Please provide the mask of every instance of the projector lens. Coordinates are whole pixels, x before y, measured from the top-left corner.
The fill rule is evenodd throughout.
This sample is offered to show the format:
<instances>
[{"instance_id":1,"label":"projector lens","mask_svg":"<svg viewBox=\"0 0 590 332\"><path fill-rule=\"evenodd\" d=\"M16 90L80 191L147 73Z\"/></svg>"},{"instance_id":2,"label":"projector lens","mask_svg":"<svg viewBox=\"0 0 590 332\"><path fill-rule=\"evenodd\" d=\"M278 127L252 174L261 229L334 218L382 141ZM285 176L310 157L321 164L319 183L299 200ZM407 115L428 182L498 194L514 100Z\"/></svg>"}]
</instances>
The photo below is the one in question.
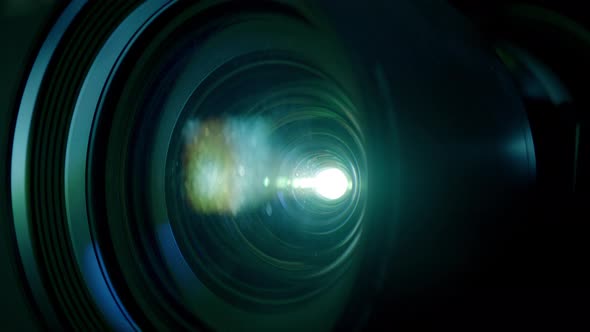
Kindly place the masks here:
<instances>
[{"instance_id":1,"label":"projector lens","mask_svg":"<svg viewBox=\"0 0 590 332\"><path fill-rule=\"evenodd\" d=\"M9 168L0 177L10 180L10 192L1 192L0 202L7 202L7 248L14 247L13 277L22 275L26 292L47 330L86 331L307 331L380 330L384 321L391 330L402 322L462 312L483 313L509 297L485 289L513 290L523 281L554 282L558 272L534 279L549 266L566 266L570 263L546 264L546 257L559 262L578 247L545 248L563 214L586 186L585 130L586 88L576 80L588 70L589 35L580 24L532 5L493 12L480 2L473 10L485 38L444 1L400 0L369 3L328 1L238 0L216 1L132 0L128 1L74 1L55 7L62 10L36 53L14 115L9 107L1 139L8 137ZM567 240L576 228L564 223L562 238ZM543 226L541 217L553 220Z\"/></svg>"}]
</instances>

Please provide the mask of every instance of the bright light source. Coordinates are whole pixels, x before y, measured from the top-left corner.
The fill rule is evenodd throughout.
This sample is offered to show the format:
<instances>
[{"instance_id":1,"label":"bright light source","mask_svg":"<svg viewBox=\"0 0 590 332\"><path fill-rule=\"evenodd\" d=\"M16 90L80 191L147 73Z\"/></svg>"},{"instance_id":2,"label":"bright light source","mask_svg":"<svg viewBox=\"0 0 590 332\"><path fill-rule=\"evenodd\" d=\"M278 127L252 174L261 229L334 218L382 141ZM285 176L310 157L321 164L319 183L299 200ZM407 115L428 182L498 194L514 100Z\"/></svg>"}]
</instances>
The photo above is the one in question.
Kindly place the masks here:
<instances>
[{"instance_id":1,"label":"bright light source","mask_svg":"<svg viewBox=\"0 0 590 332\"><path fill-rule=\"evenodd\" d=\"M350 182L345 172L337 168L326 168L317 173L314 177L293 178L291 186L296 189L310 189L323 198L331 200L335 200L341 198L350 188Z\"/></svg>"},{"instance_id":2,"label":"bright light source","mask_svg":"<svg viewBox=\"0 0 590 332\"><path fill-rule=\"evenodd\" d=\"M315 176L314 181L314 188L317 194L327 199L334 200L341 198L347 191L349 186L349 181L345 173L341 170L337 168L329 168L321 171Z\"/></svg>"}]
</instances>

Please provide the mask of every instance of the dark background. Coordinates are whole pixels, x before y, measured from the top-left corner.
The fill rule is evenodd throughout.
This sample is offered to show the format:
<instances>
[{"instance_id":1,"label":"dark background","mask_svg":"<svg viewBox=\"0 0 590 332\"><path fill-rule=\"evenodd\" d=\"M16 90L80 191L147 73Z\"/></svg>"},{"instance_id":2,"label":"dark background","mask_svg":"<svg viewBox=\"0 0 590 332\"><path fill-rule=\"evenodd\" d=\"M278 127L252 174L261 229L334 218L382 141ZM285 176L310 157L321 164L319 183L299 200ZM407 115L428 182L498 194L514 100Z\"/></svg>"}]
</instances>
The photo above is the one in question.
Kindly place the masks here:
<instances>
[{"instance_id":1,"label":"dark background","mask_svg":"<svg viewBox=\"0 0 590 332\"><path fill-rule=\"evenodd\" d=\"M61 6L60 1L48 0L1 0L0 6L0 183L0 329L7 330L34 331L38 324L34 310L26 301L25 285L22 279L23 274L19 265L15 259L16 253L10 213L8 166L10 162L8 140L10 129L13 125L13 115L15 111L15 103L22 86L25 75L33 60L31 57L35 50L39 48L43 35L49 29L50 23L56 15L56 9Z\"/></svg>"}]
</instances>

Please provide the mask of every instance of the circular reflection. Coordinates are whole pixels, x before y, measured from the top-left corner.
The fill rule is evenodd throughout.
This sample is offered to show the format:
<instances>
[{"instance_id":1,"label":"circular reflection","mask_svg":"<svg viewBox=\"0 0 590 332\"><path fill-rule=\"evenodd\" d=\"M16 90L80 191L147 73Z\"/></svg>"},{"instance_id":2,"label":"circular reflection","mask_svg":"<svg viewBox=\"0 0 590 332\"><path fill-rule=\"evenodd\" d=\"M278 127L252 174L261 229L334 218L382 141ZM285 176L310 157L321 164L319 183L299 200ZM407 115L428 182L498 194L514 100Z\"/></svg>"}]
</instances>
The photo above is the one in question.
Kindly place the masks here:
<instances>
[{"instance_id":1,"label":"circular reflection","mask_svg":"<svg viewBox=\"0 0 590 332\"><path fill-rule=\"evenodd\" d=\"M265 305L278 311L278 305L299 303L328 289L352 266L362 232L364 205L365 153L357 110L345 92L324 73L288 56L273 54L270 60L267 54L238 59L217 69L191 96L177 122L168 158L166 192L171 226L178 239L178 244L192 269L209 289L226 300L250 310Z\"/></svg>"}]
</instances>

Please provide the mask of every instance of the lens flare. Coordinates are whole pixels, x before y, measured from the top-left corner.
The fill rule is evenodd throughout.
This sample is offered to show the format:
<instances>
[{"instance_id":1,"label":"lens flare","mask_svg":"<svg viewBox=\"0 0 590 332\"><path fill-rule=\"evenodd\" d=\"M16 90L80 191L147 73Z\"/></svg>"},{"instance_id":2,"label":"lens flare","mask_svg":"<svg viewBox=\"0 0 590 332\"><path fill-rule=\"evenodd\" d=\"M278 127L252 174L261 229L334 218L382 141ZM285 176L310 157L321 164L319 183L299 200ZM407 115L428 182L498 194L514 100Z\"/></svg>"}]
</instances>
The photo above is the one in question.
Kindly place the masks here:
<instances>
[{"instance_id":1,"label":"lens flare","mask_svg":"<svg viewBox=\"0 0 590 332\"><path fill-rule=\"evenodd\" d=\"M337 168L328 168L318 173L315 178L315 186L314 188L317 194L327 199L334 200L338 199L345 195L349 188L349 180L345 173L341 170Z\"/></svg>"},{"instance_id":2,"label":"lens flare","mask_svg":"<svg viewBox=\"0 0 590 332\"><path fill-rule=\"evenodd\" d=\"M184 129L185 141L184 161L185 175L184 189L189 202L195 211L205 213L230 213L234 215L261 204L280 189L289 188L308 194L313 194L326 200L339 200L352 188L352 181L342 168L321 166L310 170L311 176L277 177L272 182L270 174L278 172L271 157L273 153L269 139L268 125L261 119L230 119L225 120L189 121ZM293 165L294 171L297 165Z\"/></svg>"},{"instance_id":3,"label":"lens flare","mask_svg":"<svg viewBox=\"0 0 590 332\"><path fill-rule=\"evenodd\" d=\"M323 198L329 200L336 200L342 198L352 186L352 184L348 176L341 169L332 167L322 169L313 177L308 177L294 178L291 182L294 189L311 189L318 195Z\"/></svg>"},{"instance_id":4,"label":"lens flare","mask_svg":"<svg viewBox=\"0 0 590 332\"><path fill-rule=\"evenodd\" d=\"M270 145L267 140L268 134L268 126L263 120L255 118L243 119L230 118L225 120L214 119L201 122L195 120L188 122L184 130L185 145L184 150L184 187L187 199L195 211L205 213L230 213L235 215L244 210L260 204L269 195L268 184L264 185L272 165Z\"/></svg>"}]
</instances>

